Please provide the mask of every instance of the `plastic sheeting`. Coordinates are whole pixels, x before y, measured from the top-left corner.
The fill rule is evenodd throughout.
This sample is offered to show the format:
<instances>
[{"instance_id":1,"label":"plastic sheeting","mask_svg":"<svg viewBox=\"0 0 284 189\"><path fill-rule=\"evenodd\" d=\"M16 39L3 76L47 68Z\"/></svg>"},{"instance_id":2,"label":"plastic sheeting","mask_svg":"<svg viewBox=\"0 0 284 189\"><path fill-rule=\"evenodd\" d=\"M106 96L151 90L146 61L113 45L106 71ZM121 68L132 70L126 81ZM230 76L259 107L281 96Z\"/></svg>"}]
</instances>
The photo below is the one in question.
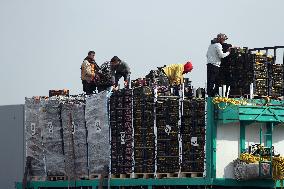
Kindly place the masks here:
<instances>
[{"instance_id":1,"label":"plastic sheeting","mask_svg":"<svg viewBox=\"0 0 284 189\"><path fill-rule=\"evenodd\" d=\"M270 165L267 163L262 163L260 168L258 163L251 163L249 164L244 162L239 159L238 159L233 162L234 166L234 174L236 179L239 180L247 180L261 178L271 178L270 173ZM259 170L261 170L261 174L259 174Z\"/></svg>"},{"instance_id":2,"label":"plastic sheeting","mask_svg":"<svg viewBox=\"0 0 284 189\"><path fill-rule=\"evenodd\" d=\"M97 94L90 96L86 98L86 102L85 115L86 125L88 132L87 140L88 144L89 171L90 175L93 174L104 174L108 173L108 169L110 158L109 132L108 111L108 91L104 91Z\"/></svg>"},{"instance_id":3,"label":"plastic sheeting","mask_svg":"<svg viewBox=\"0 0 284 189\"><path fill-rule=\"evenodd\" d=\"M55 98L42 101L42 105L39 113L41 118L39 122L41 129L42 127L43 144L45 151L45 155L46 171L48 176L56 176L65 175L65 170L63 150L63 143L61 131L62 131L61 122L61 110L60 101Z\"/></svg>"},{"instance_id":4,"label":"plastic sheeting","mask_svg":"<svg viewBox=\"0 0 284 189\"><path fill-rule=\"evenodd\" d=\"M87 161L87 151L86 136L86 132L84 116L84 104L77 102L78 103L71 102L67 102L62 105L62 110L61 114L62 118L63 136L64 145L65 163L66 176L70 179L81 178L88 176Z\"/></svg>"},{"instance_id":5,"label":"plastic sheeting","mask_svg":"<svg viewBox=\"0 0 284 189\"><path fill-rule=\"evenodd\" d=\"M25 101L25 127L26 149L26 157L30 157L31 161L31 168L30 172L31 176L39 176L43 177L47 174L45 172L44 151L42 137L42 128L40 124L39 123L40 117L39 119L40 104L41 104L39 99L31 98L26 98Z\"/></svg>"}]
</instances>

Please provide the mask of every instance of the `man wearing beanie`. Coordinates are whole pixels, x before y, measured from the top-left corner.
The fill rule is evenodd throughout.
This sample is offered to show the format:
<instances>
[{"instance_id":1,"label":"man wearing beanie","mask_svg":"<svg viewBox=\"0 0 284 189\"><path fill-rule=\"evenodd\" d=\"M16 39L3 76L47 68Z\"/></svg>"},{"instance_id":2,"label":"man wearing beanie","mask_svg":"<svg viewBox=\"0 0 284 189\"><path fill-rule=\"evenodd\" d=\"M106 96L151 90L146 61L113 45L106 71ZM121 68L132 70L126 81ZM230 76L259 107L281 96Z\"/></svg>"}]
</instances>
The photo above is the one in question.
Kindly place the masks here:
<instances>
[{"instance_id":1,"label":"man wearing beanie","mask_svg":"<svg viewBox=\"0 0 284 189\"><path fill-rule=\"evenodd\" d=\"M167 66L163 68L162 69L165 74L167 77L169 81L170 85L179 85L183 83L183 75L188 73L192 71L193 67L192 63L189 61L184 64L172 64Z\"/></svg>"},{"instance_id":2,"label":"man wearing beanie","mask_svg":"<svg viewBox=\"0 0 284 189\"><path fill-rule=\"evenodd\" d=\"M221 33L217 35L217 38L214 38L209 46L206 57L207 57L207 93L209 97L215 96L218 93L220 85L220 77L219 72L221 63L221 59L227 57L230 53L230 48L228 48L227 52L223 52L222 45L229 38L224 34Z\"/></svg>"}]
</instances>

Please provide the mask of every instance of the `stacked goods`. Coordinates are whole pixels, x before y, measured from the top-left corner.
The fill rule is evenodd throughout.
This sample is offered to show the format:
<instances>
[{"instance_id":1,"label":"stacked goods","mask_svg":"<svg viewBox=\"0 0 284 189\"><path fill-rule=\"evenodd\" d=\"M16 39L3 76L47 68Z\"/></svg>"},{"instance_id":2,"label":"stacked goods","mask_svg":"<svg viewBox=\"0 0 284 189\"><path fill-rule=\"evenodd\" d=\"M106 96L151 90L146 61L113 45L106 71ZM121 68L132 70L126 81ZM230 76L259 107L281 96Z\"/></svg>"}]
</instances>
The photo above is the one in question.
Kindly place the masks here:
<instances>
[{"instance_id":1,"label":"stacked goods","mask_svg":"<svg viewBox=\"0 0 284 189\"><path fill-rule=\"evenodd\" d=\"M284 82L283 80L284 76L284 69L282 64L273 64L271 69L271 81L272 79L271 86L272 84L271 92L271 96L283 96L283 92Z\"/></svg>"},{"instance_id":2,"label":"stacked goods","mask_svg":"<svg viewBox=\"0 0 284 189\"><path fill-rule=\"evenodd\" d=\"M249 53L247 53L247 49L245 48L243 49L232 49L230 55L222 59L220 70L219 78L218 84L223 85L230 86L230 95L233 96L241 96L245 95L250 94L250 85L253 81L253 66L252 61L253 57L254 56Z\"/></svg>"},{"instance_id":3,"label":"stacked goods","mask_svg":"<svg viewBox=\"0 0 284 189\"><path fill-rule=\"evenodd\" d=\"M139 78L135 80L132 80L131 83L131 87L133 88L137 87L146 86L147 84L146 83L146 79L144 78Z\"/></svg>"},{"instance_id":4,"label":"stacked goods","mask_svg":"<svg viewBox=\"0 0 284 189\"><path fill-rule=\"evenodd\" d=\"M87 161L87 156L86 129L84 115L84 110L85 106L82 102L78 101L68 101L62 104L62 108L61 115L62 119L63 137L64 144L65 164L66 176L70 179L81 178L85 178L88 176Z\"/></svg>"},{"instance_id":5,"label":"stacked goods","mask_svg":"<svg viewBox=\"0 0 284 189\"><path fill-rule=\"evenodd\" d=\"M49 90L49 97L56 96L69 96L69 90L67 89L63 89L65 90Z\"/></svg>"},{"instance_id":6,"label":"stacked goods","mask_svg":"<svg viewBox=\"0 0 284 189\"><path fill-rule=\"evenodd\" d=\"M184 78L184 96L189 98L193 96L193 92L191 84L191 81L189 81L189 78Z\"/></svg>"},{"instance_id":7,"label":"stacked goods","mask_svg":"<svg viewBox=\"0 0 284 189\"><path fill-rule=\"evenodd\" d=\"M157 85L158 86L169 86L169 82L167 77L163 71L162 68L164 67L159 67L158 70L151 70L146 76L146 81L149 86Z\"/></svg>"},{"instance_id":8,"label":"stacked goods","mask_svg":"<svg viewBox=\"0 0 284 189\"><path fill-rule=\"evenodd\" d=\"M262 178L269 178L273 177L274 178L278 176L278 173L282 174L281 171L279 172L278 166L277 168L278 170L272 170L275 166L275 162L279 160L279 154L277 157L273 157L274 155L274 147L270 148L265 148L259 144L257 144L249 147L249 152L247 153L242 153L238 159L237 159L233 162L234 168L234 174L236 179L240 180L244 180Z\"/></svg>"},{"instance_id":9,"label":"stacked goods","mask_svg":"<svg viewBox=\"0 0 284 189\"><path fill-rule=\"evenodd\" d=\"M45 160L45 164L47 176L65 176L65 169L63 149L62 129L61 122L61 105L59 100L55 98L48 99L42 100L42 104L41 109L39 112L39 117L41 118L39 122L40 126L42 129L43 144L44 148Z\"/></svg>"},{"instance_id":10,"label":"stacked goods","mask_svg":"<svg viewBox=\"0 0 284 189\"><path fill-rule=\"evenodd\" d=\"M271 178L276 181L276 180L280 180L282 183L284 179L284 157L282 157L278 154L274 154L274 147L268 148L269 147L264 147L260 144L254 144L256 145L249 146L249 152L247 153L242 153L238 159L234 161L234 174L237 180L244 180L262 178Z\"/></svg>"},{"instance_id":11,"label":"stacked goods","mask_svg":"<svg viewBox=\"0 0 284 189\"><path fill-rule=\"evenodd\" d=\"M237 97L246 95L250 94L250 85L253 84L253 94L260 96L272 96L276 97L283 96L283 90L284 82L283 84L284 70L282 64L275 64L275 57L269 56L260 52L254 53L245 49L232 49L230 55L222 59L219 76L217 83L223 85L230 86L230 97Z\"/></svg>"},{"instance_id":12,"label":"stacked goods","mask_svg":"<svg viewBox=\"0 0 284 189\"><path fill-rule=\"evenodd\" d=\"M157 137L157 173L170 173L179 172L179 148L178 133L179 127L178 129L179 113L179 102L178 98L172 96L170 97L158 97L157 102L156 115Z\"/></svg>"},{"instance_id":13,"label":"stacked goods","mask_svg":"<svg viewBox=\"0 0 284 189\"><path fill-rule=\"evenodd\" d=\"M134 158L135 162L134 173L155 173L155 145L154 122L155 117L154 112L154 99L152 91L149 87L141 87L133 89L133 125L135 134L134 137Z\"/></svg>"},{"instance_id":14,"label":"stacked goods","mask_svg":"<svg viewBox=\"0 0 284 189\"><path fill-rule=\"evenodd\" d=\"M89 162L90 176L97 174L108 174L109 160L110 151L109 142L109 133L108 110L108 91L104 91L97 94L90 96L86 98L86 112L85 116L88 133L87 141L88 143L88 154Z\"/></svg>"},{"instance_id":15,"label":"stacked goods","mask_svg":"<svg viewBox=\"0 0 284 189\"><path fill-rule=\"evenodd\" d=\"M110 115L111 137L111 174L126 174L132 172L133 164L133 160L132 156L133 150L133 139L132 116L132 90L128 89L122 89L124 90L115 91L110 99Z\"/></svg>"},{"instance_id":16,"label":"stacked goods","mask_svg":"<svg viewBox=\"0 0 284 189\"><path fill-rule=\"evenodd\" d=\"M31 162L31 167L29 167L31 176L37 176L40 178L44 178L46 174L45 172L44 165L45 165L44 158L44 148L42 138L42 129L40 124L39 123L40 117L39 119L39 114L41 106L40 99L34 98L26 98L25 101L25 127L26 149L26 156L28 161L28 158Z\"/></svg>"},{"instance_id":17,"label":"stacked goods","mask_svg":"<svg viewBox=\"0 0 284 189\"><path fill-rule=\"evenodd\" d=\"M204 159L205 155L204 151L205 139L205 99L195 99L189 100L187 99L183 101L183 113L180 131L182 140L182 153L181 172L204 172Z\"/></svg>"},{"instance_id":18,"label":"stacked goods","mask_svg":"<svg viewBox=\"0 0 284 189\"><path fill-rule=\"evenodd\" d=\"M86 125L84 117L85 115L85 103L76 100L75 102L72 102L73 107L72 108L72 119L74 127L74 131L73 135L75 160L76 177L79 178L86 178L88 175L88 169L87 148L87 142L86 144L87 138Z\"/></svg>"},{"instance_id":19,"label":"stacked goods","mask_svg":"<svg viewBox=\"0 0 284 189\"><path fill-rule=\"evenodd\" d=\"M263 55L258 53L255 55L254 64L254 94L257 95L261 96L265 96L269 95L270 85L270 77L271 73L270 72L270 68L272 64L272 59L269 58L265 55Z\"/></svg>"},{"instance_id":20,"label":"stacked goods","mask_svg":"<svg viewBox=\"0 0 284 189\"><path fill-rule=\"evenodd\" d=\"M158 67L158 70L151 70L146 76L146 80L147 86L154 87L152 88L157 88L158 94L161 95L168 95L170 94L169 87L169 82L167 77L163 71L162 68L164 67Z\"/></svg>"}]
</instances>

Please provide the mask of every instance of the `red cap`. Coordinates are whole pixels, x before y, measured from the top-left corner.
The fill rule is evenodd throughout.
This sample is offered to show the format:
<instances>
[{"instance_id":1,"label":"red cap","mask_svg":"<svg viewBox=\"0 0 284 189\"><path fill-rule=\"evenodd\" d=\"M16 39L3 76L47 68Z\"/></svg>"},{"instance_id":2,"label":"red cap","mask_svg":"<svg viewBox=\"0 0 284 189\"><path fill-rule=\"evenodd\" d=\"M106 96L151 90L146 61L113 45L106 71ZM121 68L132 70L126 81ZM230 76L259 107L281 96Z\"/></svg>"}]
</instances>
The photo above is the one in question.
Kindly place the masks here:
<instances>
[{"instance_id":1,"label":"red cap","mask_svg":"<svg viewBox=\"0 0 284 189\"><path fill-rule=\"evenodd\" d=\"M184 73L187 73L192 71L193 67L192 63L189 61L185 64L184 65Z\"/></svg>"}]
</instances>

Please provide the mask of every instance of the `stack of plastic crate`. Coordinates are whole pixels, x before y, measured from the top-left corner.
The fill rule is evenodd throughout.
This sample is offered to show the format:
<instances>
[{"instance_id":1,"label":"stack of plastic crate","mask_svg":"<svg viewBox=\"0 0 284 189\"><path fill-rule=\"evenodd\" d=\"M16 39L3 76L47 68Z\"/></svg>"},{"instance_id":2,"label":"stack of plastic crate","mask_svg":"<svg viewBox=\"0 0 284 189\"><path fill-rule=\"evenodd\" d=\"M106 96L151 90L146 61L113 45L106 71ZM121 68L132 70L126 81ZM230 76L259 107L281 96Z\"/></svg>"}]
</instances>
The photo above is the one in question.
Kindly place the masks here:
<instances>
[{"instance_id":1,"label":"stack of plastic crate","mask_svg":"<svg viewBox=\"0 0 284 189\"><path fill-rule=\"evenodd\" d=\"M133 159L132 155L133 151L133 138L132 115L132 89L123 89L117 91L113 93L110 99L110 115L111 137L111 174L127 174L132 172L133 164Z\"/></svg>"},{"instance_id":2,"label":"stack of plastic crate","mask_svg":"<svg viewBox=\"0 0 284 189\"><path fill-rule=\"evenodd\" d=\"M181 172L192 172L203 173L204 169L204 163L205 155L204 151L205 139L205 99L187 99L183 101L183 113L180 131L182 140L182 153Z\"/></svg>"},{"instance_id":3,"label":"stack of plastic crate","mask_svg":"<svg viewBox=\"0 0 284 189\"><path fill-rule=\"evenodd\" d=\"M149 87L139 87L133 89L133 120L134 134L135 132L134 139L134 158L135 162L134 173L154 173L155 169L155 145L154 122L155 117L154 112L154 99L152 91Z\"/></svg>"},{"instance_id":4,"label":"stack of plastic crate","mask_svg":"<svg viewBox=\"0 0 284 189\"><path fill-rule=\"evenodd\" d=\"M178 97L171 96L165 97L160 96L157 100L156 116L157 136L157 173L174 173L179 172L179 146L178 133L179 129L178 125L179 117L179 102Z\"/></svg>"}]
</instances>

